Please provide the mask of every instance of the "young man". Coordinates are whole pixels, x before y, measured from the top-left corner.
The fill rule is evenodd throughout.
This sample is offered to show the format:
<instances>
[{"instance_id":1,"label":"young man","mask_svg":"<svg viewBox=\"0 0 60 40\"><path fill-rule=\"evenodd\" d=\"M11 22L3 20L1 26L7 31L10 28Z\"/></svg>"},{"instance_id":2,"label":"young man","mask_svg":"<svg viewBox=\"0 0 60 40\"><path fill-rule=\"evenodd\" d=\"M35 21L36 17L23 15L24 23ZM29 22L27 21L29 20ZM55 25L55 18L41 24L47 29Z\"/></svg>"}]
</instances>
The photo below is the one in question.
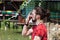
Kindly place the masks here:
<instances>
[{"instance_id":1,"label":"young man","mask_svg":"<svg viewBox=\"0 0 60 40\"><path fill-rule=\"evenodd\" d=\"M32 34L32 40L47 40L47 30L45 25L43 21L43 20L46 16L45 13L46 13L44 9L40 7L36 7L35 10L34 8L31 14L31 16L30 14L26 21L26 24L30 24L29 23L30 19L32 19L32 20L36 25L32 27L31 27L29 30L27 25L26 26L25 24L22 31L22 35L28 36L26 35Z\"/></svg>"}]
</instances>

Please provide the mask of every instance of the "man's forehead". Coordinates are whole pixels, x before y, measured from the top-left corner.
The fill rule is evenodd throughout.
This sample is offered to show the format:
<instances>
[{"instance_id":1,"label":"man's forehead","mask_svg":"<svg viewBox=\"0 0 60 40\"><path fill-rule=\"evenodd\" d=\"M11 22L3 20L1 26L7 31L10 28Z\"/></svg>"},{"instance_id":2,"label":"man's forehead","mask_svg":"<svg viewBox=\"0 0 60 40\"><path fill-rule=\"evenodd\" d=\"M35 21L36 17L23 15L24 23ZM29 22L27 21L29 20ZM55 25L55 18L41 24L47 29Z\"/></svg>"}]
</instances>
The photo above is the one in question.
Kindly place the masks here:
<instances>
[{"instance_id":1,"label":"man's forehead","mask_svg":"<svg viewBox=\"0 0 60 40\"><path fill-rule=\"evenodd\" d=\"M34 10L33 9L32 14L35 14L36 12L36 10Z\"/></svg>"}]
</instances>

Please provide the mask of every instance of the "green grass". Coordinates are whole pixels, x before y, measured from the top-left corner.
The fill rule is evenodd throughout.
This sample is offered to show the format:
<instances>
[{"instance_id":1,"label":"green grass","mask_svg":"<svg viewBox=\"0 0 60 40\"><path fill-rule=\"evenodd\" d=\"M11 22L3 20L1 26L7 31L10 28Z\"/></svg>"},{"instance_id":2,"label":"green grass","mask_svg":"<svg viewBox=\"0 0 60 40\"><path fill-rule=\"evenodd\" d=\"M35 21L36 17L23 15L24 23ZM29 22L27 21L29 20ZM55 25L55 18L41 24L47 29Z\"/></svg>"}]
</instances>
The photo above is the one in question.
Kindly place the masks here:
<instances>
[{"instance_id":1,"label":"green grass","mask_svg":"<svg viewBox=\"0 0 60 40\"><path fill-rule=\"evenodd\" d=\"M12 27L13 25L11 22L10 26L11 28L9 30L8 27L6 31L5 28L5 27L4 23L2 23L2 27L0 29L0 40L30 40L29 37L23 37L21 34L22 29L20 25L18 29L13 29Z\"/></svg>"}]
</instances>

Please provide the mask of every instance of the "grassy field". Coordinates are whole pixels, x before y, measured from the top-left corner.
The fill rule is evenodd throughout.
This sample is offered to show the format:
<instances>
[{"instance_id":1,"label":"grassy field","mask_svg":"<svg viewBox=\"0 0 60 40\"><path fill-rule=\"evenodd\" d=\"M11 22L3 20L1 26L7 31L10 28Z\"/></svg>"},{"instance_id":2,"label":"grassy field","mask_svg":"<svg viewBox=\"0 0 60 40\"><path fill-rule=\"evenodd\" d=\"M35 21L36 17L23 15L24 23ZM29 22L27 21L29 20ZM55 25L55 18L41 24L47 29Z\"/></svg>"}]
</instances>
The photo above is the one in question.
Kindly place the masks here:
<instances>
[{"instance_id":1,"label":"grassy field","mask_svg":"<svg viewBox=\"0 0 60 40\"><path fill-rule=\"evenodd\" d=\"M11 22L10 26L11 28L9 30L8 27L5 31L5 26L3 22L1 25L2 27L0 29L0 40L32 40L28 38L30 37L23 37L21 34L22 29L20 25L18 29L13 29L12 27L13 25Z\"/></svg>"}]
</instances>

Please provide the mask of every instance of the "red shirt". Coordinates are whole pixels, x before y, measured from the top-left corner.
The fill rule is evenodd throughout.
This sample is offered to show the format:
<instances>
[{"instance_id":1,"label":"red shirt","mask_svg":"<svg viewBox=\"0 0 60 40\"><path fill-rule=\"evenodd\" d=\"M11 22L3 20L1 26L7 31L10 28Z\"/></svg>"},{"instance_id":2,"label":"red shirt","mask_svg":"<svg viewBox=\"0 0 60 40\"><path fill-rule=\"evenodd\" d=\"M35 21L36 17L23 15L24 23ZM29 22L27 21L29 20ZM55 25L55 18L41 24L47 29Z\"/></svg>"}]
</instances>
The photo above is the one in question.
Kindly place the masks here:
<instances>
[{"instance_id":1,"label":"red shirt","mask_svg":"<svg viewBox=\"0 0 60 40\"><path fill-rule=\"evenodd\" d=\"M40 24L36 26L35 26L31 29L33 29L32 38L32 40L34 40L34 37L37 36L41 37L41 40L47 40L47 29L45 25L44 24Z\"/></svg>"}]
</instances>

